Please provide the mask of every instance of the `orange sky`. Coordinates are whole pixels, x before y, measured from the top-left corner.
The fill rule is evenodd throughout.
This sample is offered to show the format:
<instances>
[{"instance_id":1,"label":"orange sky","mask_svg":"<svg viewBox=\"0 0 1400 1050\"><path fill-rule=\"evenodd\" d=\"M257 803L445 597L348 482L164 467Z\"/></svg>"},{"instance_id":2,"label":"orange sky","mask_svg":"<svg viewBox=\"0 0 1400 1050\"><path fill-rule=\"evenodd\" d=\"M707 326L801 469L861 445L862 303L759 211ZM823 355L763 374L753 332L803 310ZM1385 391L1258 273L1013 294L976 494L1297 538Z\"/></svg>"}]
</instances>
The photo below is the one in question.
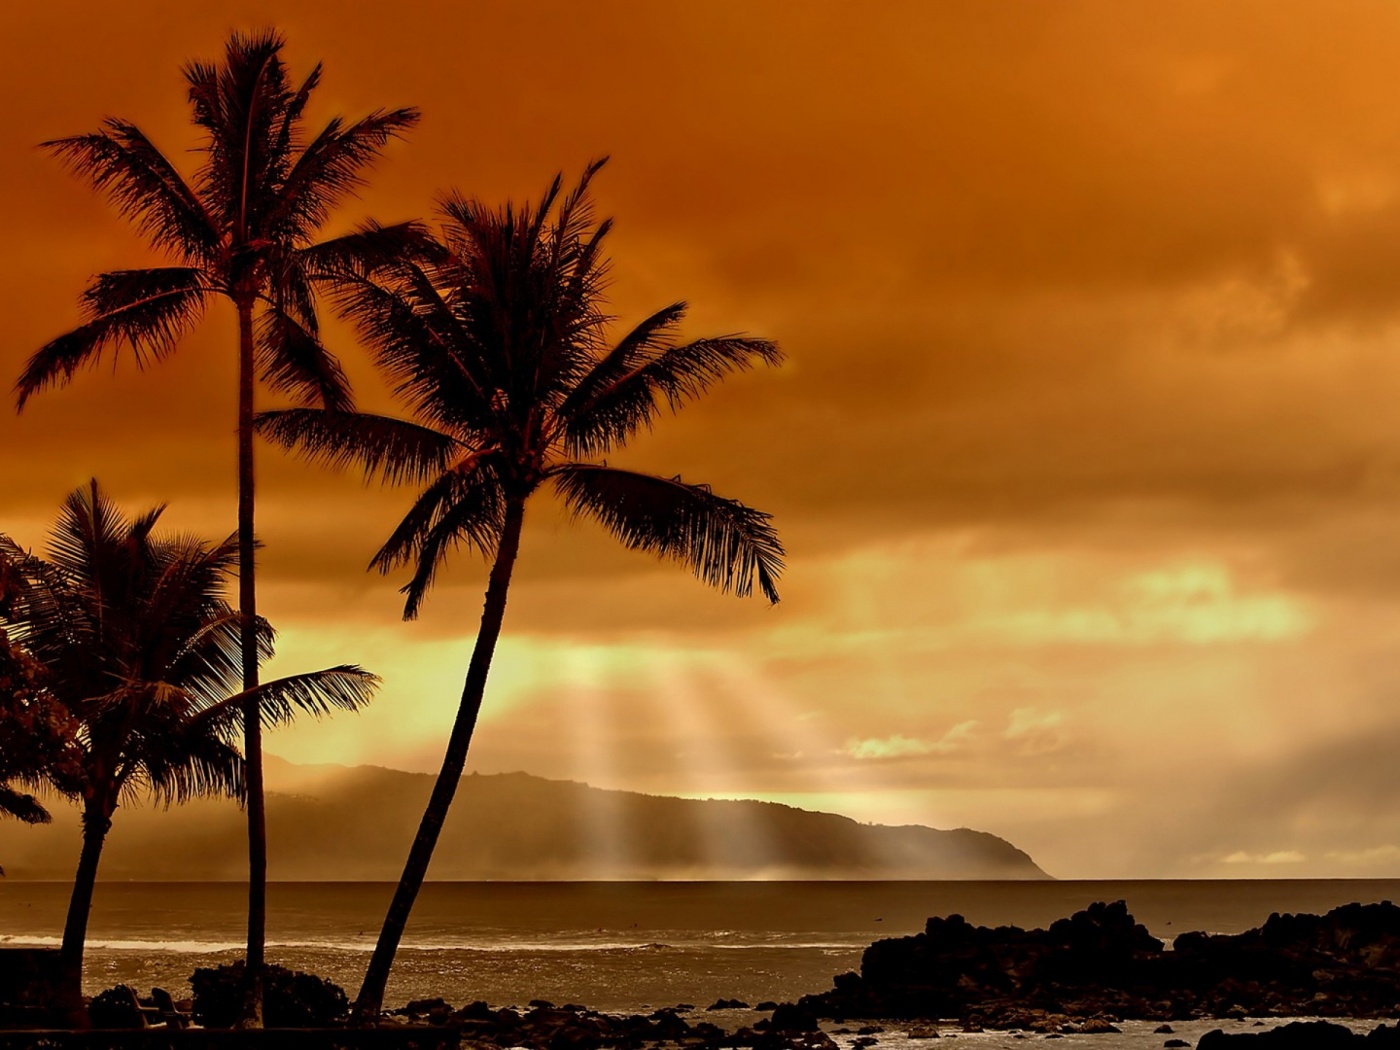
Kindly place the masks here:
<instances>
[{"instance_id":1,"label":"orange sky","mask_svg":"<svg viewBox=\"0 0 1400 1050\"><path fill-rule=\"evenodd\" d=\"M774 512L793 556L779 608L710 594L679 570L627 554L542 501L534 509L474 764L655 791L770 797L873 819L974 826L1008 836L1056 876L1400 875L1400 422L1400 105L1400 9L1389 3L847 3L286 3L48 5L7 12L0 85L12 103L0 128L0 187L6 206L0 370L13 379L32 350L76 321L76 297L89 274L149 259L112 210L33 147L43 139L89 130L107 113L135 120L171 154L192 162L180 63L217 54L228 29L279 25L295 73L326 63L312 121L408 103L423 108L422 126L391 152L340 224L428 215L435 192L453 185L490 199L536 196L554 172L613 156L597 186L602 212L615 215L613 307L625 321L686 297L692 335L744 330L780 340L791 360L780 372L742 377L638 442L629 461L696 480ZM289 759L435 768L479 608L482 568L459 559L416 624L399 625L395 585L361 571L409 497L318 472L261 452L262 607L280 629L285 667L357 659L386 678L372 713L278 733L269 747ZM63 494L94 473L128 506L170 500L169 522L217 535L233 529L233 318L216 309L175 359L143 375L126 359L0 418L4 531L37 545ZM359 350L332 328L364 403L387 404Z\"/></svg>"}]
</instances>

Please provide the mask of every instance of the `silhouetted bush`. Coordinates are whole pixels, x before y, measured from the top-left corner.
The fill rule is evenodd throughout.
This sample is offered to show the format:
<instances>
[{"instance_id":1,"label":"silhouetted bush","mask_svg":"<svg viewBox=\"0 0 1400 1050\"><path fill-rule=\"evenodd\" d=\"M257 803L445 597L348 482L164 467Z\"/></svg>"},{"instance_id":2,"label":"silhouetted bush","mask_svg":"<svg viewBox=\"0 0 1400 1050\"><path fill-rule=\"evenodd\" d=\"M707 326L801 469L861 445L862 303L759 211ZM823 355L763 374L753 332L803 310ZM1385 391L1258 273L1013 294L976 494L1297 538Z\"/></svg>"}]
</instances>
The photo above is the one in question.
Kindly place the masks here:
<instances>
[{"instance_id":1,"label":"silhouetted bush","mask_svg":"<svg viewBox=\"0 0 1400 1050\"><path fill-rule=\"evenodd\" d=\"M93 1027L100 1029L122 1029L143 1027L143 1020L137 1008L137 992L128 986L118 985L100 993L91 1000L88 1007L88 1015Z\"/></svg>"},{"instance_id":2,"label":"silhouetted bush","mask_svg":"<svg viewBox=\"0 0 1400 1050\"><path fill-rule=\"evenodd\" d=\"M265 968L264 1025L270 1028L296 1028L325 1026L344 1020L348 1013L349 1003L345 991L333 982L315 975L270 965ZM209 1027L230 1027L238 1020L242 1005L244 963L240 961L215 968L197 968L190 980L193 990L193 1016L196 1023Z\"/></svg>"}]
</instances>

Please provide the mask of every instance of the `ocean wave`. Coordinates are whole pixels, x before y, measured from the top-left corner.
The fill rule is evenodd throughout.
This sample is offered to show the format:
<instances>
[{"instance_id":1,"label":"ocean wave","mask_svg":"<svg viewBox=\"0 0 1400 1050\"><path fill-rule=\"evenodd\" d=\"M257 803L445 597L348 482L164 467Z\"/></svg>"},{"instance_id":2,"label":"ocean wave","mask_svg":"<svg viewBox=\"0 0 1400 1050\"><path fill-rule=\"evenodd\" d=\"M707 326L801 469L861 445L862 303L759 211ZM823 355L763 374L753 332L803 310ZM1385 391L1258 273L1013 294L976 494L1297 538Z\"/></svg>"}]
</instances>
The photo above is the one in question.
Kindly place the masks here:
<instances>
[{"instance_id":1,"label":"ocean wave","mask_svg":"<svg viewBox=\"0 0 1400 1050\"><path fill-rule=\"evenodd\" d=\"M772 949L837 951L858 949L861 945L827 942L781 942L719 943L700 941L679 943L604 941L567 943L536 941L503 941L487 943L453 942L402 944L399 952L459 952L490 955L525 953L544 954L604 952L627 953L709 950L736 951ZM158 940L95 937L86 940L88 950L165 952L175 954L216 954L242 951L246 945L240 941ZM311 940L268 940L268 950L315 950L367 954L374 950L375 939L351 941ZM0 935L0 947L58 947L62 938L40 935Z\"/></svg>"}]
</instances>

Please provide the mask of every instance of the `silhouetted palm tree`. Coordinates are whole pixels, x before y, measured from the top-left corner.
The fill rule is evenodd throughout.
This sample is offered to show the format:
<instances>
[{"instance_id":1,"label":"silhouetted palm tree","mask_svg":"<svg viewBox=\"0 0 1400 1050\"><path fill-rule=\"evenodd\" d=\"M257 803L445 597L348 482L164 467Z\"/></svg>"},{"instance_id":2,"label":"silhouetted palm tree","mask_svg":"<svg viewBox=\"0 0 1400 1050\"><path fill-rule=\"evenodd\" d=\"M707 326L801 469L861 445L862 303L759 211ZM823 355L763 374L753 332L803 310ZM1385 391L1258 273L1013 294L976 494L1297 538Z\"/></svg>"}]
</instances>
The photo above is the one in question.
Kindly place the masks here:
<instances>
[{"instance_id":1,"label":"silhouetted palm tree","mask_svg":"<svg viewBox=\"0 0 1400 1050\"><path fill-rule=\"evenodd\" d=\"M194 122L202 132L202 163L189 183L135 124L109 117L96 133L51 141L44 145L111 199L154 245L178 258L178 265L99 274L82 295L84 322L34 353L17 385L18 406L51 382L66 381L113 346L127 344L140 364L169 355L215 296L231 299L238 317L238 465L239 607L245 618L243 668L245 689L256 685L253 419L255 377L303 401L343 410L350 408L348 384L336 360L321 343L316 312L316 280L349 261L399 249L416 231L414 224L367 229L319 244L312 242L334 207L361 184L361 173L389 141L417 122L416 110L377 111L352 124L335 117L309 142L302 129L304 109L322 74L318 64L298 89L291 82L280 55L285 42L277 32L230 36L222 64L193 62L184 69ZM266 855L259 718L252 704L245 715L250 866L248 956L250 1022L257 1023L264 952Z\"/></svg>"},{"instance_id":2,"label":"silhouetted palm tree","mask_svg":"<svg viewBox=\"0 0 1400 1050\"><path fill-rule=\"evenodd\" d=\"M680 560L710 585L745 596L756 586L773 602L784 551L767 515L715 494L706 486L611 467L597 459L652 423L664 404L675 410L732 371L781 359L773 342L736 336L675 343L685 304L668 305L609 346L600 292L606 265L600 249L611 222L593 223L586 191L601 162L589 167L575 190L561 198L558 177L537 207L494 209L454 194L443 199L444 239L431 250L370 270L338 290L338 304L352 319L414 419L301 408L263 414L259 430L272 441L330 465L356 465L387 480L424 485L418 499L371 563L383 572L412 563L404 617L413 619L448 550L462 543L493 559L481 622L444 761L382 930L354 1011L362 1022L377 1017L394 956L465 763L502 621L528 497L549 483L576 515L593 516L628 546Z\"/></svg>"},{"instance_id":3,"label":"silhouetted palm tree","mask_svg":"<svg viewBox=\"0 0 1400 1050\"><path fill-rule=\"evenodd\" d=\"M118 803L147 793L167 804L206 794L244 795L244 764L236 745L247 701L257 699L261 719L270 726L290 721L295 713L358 709L369 700L378 679L352 664L278 679L245 691L241 688L241 614L223 598L223 587L239 563L235 538L213 545L189 536L158 537L152 534L162 507L128 520L92 484L69 495L51 537L47 560L28 553L7 536L0 535L0 569L12 582L9 599L0 610L0 626L37 669L28 688L50 706L62 708L72 729L62 741L62 753L45 771L45 779L82 806L83 843L61 947L70 1005L79 1004L83 946L100 855ZM258 646L263 659L272 655L273 631L260 619Z\"/></svg>"}]
</instances>

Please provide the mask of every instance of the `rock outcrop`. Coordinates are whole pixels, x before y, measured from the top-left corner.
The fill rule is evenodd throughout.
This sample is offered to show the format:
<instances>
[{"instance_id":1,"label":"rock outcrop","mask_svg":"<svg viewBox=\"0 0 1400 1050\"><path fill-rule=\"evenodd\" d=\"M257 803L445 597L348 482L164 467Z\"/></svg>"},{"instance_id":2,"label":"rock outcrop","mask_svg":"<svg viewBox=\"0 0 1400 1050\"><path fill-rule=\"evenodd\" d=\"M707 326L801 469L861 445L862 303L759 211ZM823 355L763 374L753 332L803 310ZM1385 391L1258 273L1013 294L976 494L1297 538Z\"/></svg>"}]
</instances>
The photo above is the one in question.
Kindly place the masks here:
<instances>
[{"instance_id":1,"label":"rock outcrop","mask_svg":"<svg viewBox=\"0 0 1400 1050\"><path fill-rule=\"evenodd\" d=\"M1323 1021L1294 1022L1263 1033L1226 1033L1221 1030L1214 1030L1202 1036L1196 1050L1400 1050L1400 1026L1381 1025L1364 1034L1356 1033L1344 1026Z\"/></svg>"},{"instance_id":2,"label":"rock outcrop","mask_svg":"<svg viewBox=\"0 0 1400 1050\"><path fill-rule=\"evenodd\" d=\"M800 1004L824 1017L959 1018L971 1023L1049 1031L1111 1025L1115 1020L1261 1016L1390 1017L1400 999L1400 909L1389 903L1338 907L1324 916L1275 914L1260 928L1236 935L1184 934L1169 950L1130 915L1124 902L1096 904L1043 930L974 927L958 915L929 919L923 934L875 942L865 951L860 972L837 976L833 990L802 999Z\"/></svg>"}]
</instances>

